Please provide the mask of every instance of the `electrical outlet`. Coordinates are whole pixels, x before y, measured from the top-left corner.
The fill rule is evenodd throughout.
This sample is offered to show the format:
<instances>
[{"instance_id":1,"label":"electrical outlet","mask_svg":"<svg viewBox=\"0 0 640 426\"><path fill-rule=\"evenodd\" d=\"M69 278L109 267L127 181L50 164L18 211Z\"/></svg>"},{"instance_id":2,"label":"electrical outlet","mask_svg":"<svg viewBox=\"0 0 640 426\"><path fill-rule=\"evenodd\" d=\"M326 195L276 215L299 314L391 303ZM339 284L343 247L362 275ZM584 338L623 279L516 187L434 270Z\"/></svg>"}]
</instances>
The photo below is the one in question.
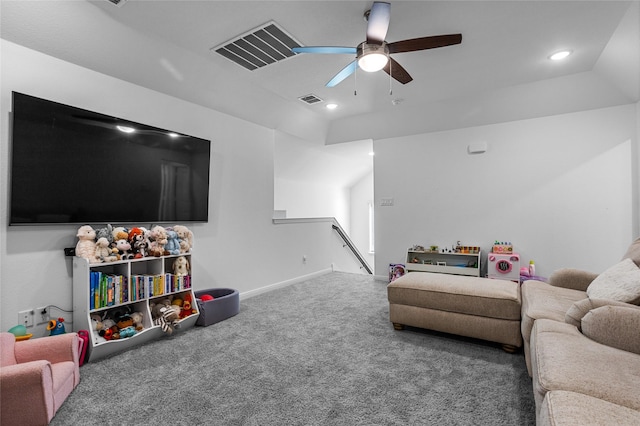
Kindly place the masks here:
<instances>
[{"instance_id":1,"label":"electrical outlet","mask_svg":"<svg viewBox=\"0 0 640 426\"><path fill-rule=\"evenodd\" d=\"M33 310L25 310L19 312L19 324L23 325L26 327L33 327L34 323L34 314Z\"/></svg>"},{"instance_id":2,"label":"electrical outlet","mask_svg":"<svg viewBox=\"0 0 640 426\"><path fill-rule=\"evenodd\" d=\"M47 307L39 307L35 309L34 315L36 319L36 325L46 323L50 320L49 312Z\"/></svg>"}]
</instances>

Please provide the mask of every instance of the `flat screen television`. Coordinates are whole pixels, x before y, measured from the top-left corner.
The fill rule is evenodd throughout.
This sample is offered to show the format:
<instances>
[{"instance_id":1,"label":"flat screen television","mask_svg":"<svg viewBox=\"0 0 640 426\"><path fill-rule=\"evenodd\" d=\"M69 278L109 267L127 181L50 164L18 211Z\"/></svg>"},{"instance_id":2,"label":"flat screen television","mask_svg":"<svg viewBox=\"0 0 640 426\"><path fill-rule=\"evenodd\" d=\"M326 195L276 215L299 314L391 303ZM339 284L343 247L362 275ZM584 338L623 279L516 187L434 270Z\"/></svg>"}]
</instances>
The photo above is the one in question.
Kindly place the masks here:
<instances>
[{"instance_id":1,"label":"flat screen television","mask_svg":"<svg viewBox=\"0 0 640 426\"><path fill-rule=\"evenodd\" d=\"M9 225L62 224L140 224L198 222L208 222L210 159L210 141L78 108L13 91L12 96L9 207Z\"/></svg>"}]
</instances>

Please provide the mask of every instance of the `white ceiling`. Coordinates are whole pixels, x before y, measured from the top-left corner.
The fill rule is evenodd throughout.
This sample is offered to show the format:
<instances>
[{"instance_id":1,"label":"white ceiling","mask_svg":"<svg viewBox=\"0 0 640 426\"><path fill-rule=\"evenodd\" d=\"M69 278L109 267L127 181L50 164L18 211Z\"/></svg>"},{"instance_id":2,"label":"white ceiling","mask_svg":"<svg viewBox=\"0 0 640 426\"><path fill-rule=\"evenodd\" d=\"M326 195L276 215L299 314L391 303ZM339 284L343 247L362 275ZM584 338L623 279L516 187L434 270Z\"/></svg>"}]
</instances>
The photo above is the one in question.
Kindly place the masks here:
<instances>
[{"instance_id":1,"label":"white ceiling","mask_svg":"<svg viewBox=\"0 0 640 426\"><path fill-rule=\"evenodd\" d=\"M332 89L323 85L353 59L348 55L320 55L302 54L250 72L209 49L273 20L304 45L355 46L365 39L366 22L362 17L373 1L171 1L129 0L118 8L106 0L44 1L0 1L1 34L2 38L62 59L161 92L224 112L311 141L325 143L368 140L638 102L640 89L639 1L392 1L388 42L439 34L462 33L462 45L393 55L415 79L407 85L392 82L390 95L389 77L384 73L357 72L357 95L354 75ZM331 112L321 104L309 106L299 101L298 97L311 93L340 106ZM571 49L574 53L563 63L553 63L546 58L559 49Z\"/></svg>"}]
</instances>

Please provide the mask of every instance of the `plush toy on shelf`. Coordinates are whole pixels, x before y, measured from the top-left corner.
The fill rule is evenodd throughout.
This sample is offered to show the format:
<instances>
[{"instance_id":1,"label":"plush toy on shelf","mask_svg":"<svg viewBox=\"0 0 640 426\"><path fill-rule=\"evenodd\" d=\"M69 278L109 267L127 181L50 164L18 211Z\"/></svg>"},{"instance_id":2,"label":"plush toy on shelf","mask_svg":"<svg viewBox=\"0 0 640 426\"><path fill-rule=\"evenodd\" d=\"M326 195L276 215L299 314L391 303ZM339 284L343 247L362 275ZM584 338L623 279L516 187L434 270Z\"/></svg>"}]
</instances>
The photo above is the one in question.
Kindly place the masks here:
<instances>
[{"instance_id":1,"label":"plush toy on shelf","mask_svg":"<svg viewBox=\"0 0 640 426\"><path fill-rule=\"evenodd\" d=\"M140 312L132 312L130 315L133 321L133 325L137 331L142 331L144 328L144 315Z\"/></svg>"},{"instance_id":2,"label":"plush toy on shelf","mask_svg":"<svg viewBox=\"0 0 640 426\"><path fill-rule=\"evenodd\" d=\"M116 324L120 338L127 338L135 335L138 332L134 326L134 322L132 317L128 314L122 316L117 319Z\"/></svg>"},{"instance_id":3,"label":"plush toy on shelf","mask_svg":"<svg viewBox=\"0 0 640 426\"><path fill-rule=\"evenodd\" d=\"M150 303L152 313L153 323L160 326L163 332L170 335L172 334L175 328L179 327L179 309L171 305L169 299L158 303Z\"/></svg>"},{"instance_id":4,"label":"plush toy on shelf","mask_svg":"<svg viewBox=\"0 0 640 426\"><path fill-rule=\"evenodd\" d=\"M174 225L173 230L177 233L179 242L180 252L183 253L189 253L193 245L193 234L191 230L185 226L181 225Z\"/></svg>"},{"instance_id":5,"label":"plush toy on shelf","mask_svg":"<svg viewBox=\"0 0 640 426\"><path fill-rule=\"evenodd\" d=\"M128 241L131 246L134 258L139 258L146 257L147 253L148 244L145 239L144 230L139 227L134 227L129 230L128 237Z\"/></svg>"},{"instance_id":6,"label":"plush toy on shelf","mask_svg":"<svg viewBox=\"0 0 640 426\"><path fill-rule=\"evenodd\" d=\"M151 256L160 257L169 254L165 247L168 242L166 229L162 226L156 225L151 228L149 236L150 241L149 253Z\"/></svg>"},{"instance_id":7,"label":"plush toy on shelf","mask_svg":"<svg viewBox=\"0 0 640 426\"><path fill-rule=\"evenodd\" d=\"M134 256L131 252L130 254L131 246L129 243L126 239L120 239L115 242L115 246L118 251L118 258L124 260L132 259L135 257Z\"/></svg>"},{"instance_id":8,"label":"plush toy on shelf","mask_svg":"<svg viewBox=\"0 0 640 426\"><path fill-rule=\"evenodd\" d=\"M112 225L108 223L105 227L101 228L95 230L96 234L96 240L102 238L106 238L110 245L114 242L113 229Z\"/></svg>"},{"instance_id":9,"label":"plush toy on shelf","mask_svg":"<svg viewBox=\"0 0 640 426\"><path fill-rule=\"evenodd\" d=\"M79 241L77 242L75 250L76 256L81 257L87 259L91 263L97 263L98 261L95 256L95 242L96 234L94 229L89 225L83 225L78 229L77 234Z\"/></svg>"},{"instance_id":10,"label":"plush toy on shelf","mask_svg":"<svg viewBox=\"0 0 640 426\"><path fill-rule=\"evenodd\" d=\"M179 239L176 231L171 229L167 229L167 243L165 247L166 252L171 255L176 255L180 254L180 248Z\"/></svg>"},{"instance_id":11,"label":"plush toy on shelf","mask_svg":"<svg viewBox=\"0 0 640 426\"><path fill-rule=\"evenodd\" d=\"M173 270L175 275L178 276L189 275L190 270L190 266L188 261L186 257L184 256L179 256L174 260L173 265Z\"/></svg>"},{"instance_id":12,"label":"plush toy on shelf","mask_svg":"<svg viewBox=\"0 0 640 426\"><path fill-rule=\"evenodd\" d=\"M94 256L98 262L112 262L118 260L117 253L117 249L110 247L110 243L106 237L99 237L95 244L95 249Z\"/></svg>"}]
</instances>

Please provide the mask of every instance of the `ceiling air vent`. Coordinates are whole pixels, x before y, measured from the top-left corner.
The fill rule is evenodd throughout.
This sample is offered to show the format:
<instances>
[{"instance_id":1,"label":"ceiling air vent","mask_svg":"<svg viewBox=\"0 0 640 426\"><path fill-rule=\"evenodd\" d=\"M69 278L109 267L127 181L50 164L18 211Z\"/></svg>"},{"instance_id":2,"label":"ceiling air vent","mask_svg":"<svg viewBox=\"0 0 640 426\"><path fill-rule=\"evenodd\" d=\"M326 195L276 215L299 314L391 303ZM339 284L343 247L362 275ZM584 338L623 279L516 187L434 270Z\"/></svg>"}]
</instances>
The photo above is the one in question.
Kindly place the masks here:
<instances>
[{"instance_id":1,"label":"ceiling air vent","mask_svg":"<svg viewBox=\"0 0 640 426\"><path fill-rule=\"evenodd\" d=\"M310 94L297 98L301 101L310 105L312 105L318 103L323 102L323 100L315 95L313 94Z\"/></svg>"},{"instance_id":2,"label":"ceiling air vent","mask_svg":"<svg viewBox=\"0 0 640 426\"><path fill-rule=\"evenodd\" d=\"M218 46L210 49L249 70L254 70L285 59L295 55L290 49L301 45L283 29L272 21L263 25Z\"/></svg>"},{"instance_id":3,"label":"ceiling air vent","mask_svg":"<svg viewBox=\"0 0 640 426\"><path fill-rule=\"evenodd\" d=\"M109 2L119 7L120 7L129 0L106 0Z\"/></svg>"}]
</instances>

